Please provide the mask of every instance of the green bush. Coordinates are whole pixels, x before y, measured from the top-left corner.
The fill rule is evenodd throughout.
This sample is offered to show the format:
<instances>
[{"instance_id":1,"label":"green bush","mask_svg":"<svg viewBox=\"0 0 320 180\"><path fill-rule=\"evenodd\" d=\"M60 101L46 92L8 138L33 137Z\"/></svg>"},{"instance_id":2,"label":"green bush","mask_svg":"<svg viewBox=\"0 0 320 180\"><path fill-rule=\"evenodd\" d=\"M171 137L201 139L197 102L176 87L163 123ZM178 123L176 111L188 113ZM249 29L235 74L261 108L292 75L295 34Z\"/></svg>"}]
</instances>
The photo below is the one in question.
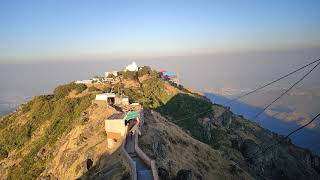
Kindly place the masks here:
<instances>
[{"instance_id":1,"label":"green bush","mask_svg":"<svg viewBox=\"0 0 320 180\"><path fill-rule=\"evenodd\" d=\"M70 84L61 85L56 88L55 87L54 94L55 98L58 99L64 98L64 97L68 96L68 95L72 90L76 90L77 94L83 92L85 89L86 91L87 86L85 84L81 84L69 83Z\"/></svg>"},{"instance_id":2,"label":"green bush","mask_svg":"<svg viewBox=\"0 0 320 180\"><path fill-rule=\"evenodd\" d=\"M200 118L213 116L213 111L211 102L203 98L186 94L178 94L172 98L165 104L157 108L157 109L162 115L169 116L172 121L184 129L190 132L193 137L203 142L208 143L210 142L206 134L206 130L198 120Z\"/></svg>"},{"instance_id":3,"label":"green bush","mask_svg":"<svg viewBox=\"0 0 320 180\"><path fill-rule=\"evenodd\" d=\"M124 89L124 94L130 97L129 98L129 99L131 103L136 102L141 102L141 100L143 96L143 94L138 90L128 89Z\"/></svg>"},{"instance_id":4,"label":"green bush","mask_svg":"<svg viewBox=\"0 0 320 180\"><path fill-rule=\"evenodd\" d=\"M111 72L110 74L108 74L107 78L115 78L115 74L114 76Z\"/></svg>"},{"instance_id":5,"label":"green bush","mask_svg":"<svg viewBox=\"0 0 320 180\"><path fill-rule=\"evenodd\" d=\"M88 88L88 91L91 92L99 91L99 89L95 88L97 87L92 86Z\"/></svg>"},{"instance_id":6,"label":"green bush","mask_svg":"<svg viewBox=\"0 0 320 180\"><path fill-rule=\"evenodd\" d=\"M12 116L16 114L13 113L8 115L7 115L3 117L1 117L0 122L0 131L5 128L9 126L9 125L13 123L13 122L14 117Z\"/></svg>"},{"instance_id":7,"label":"green bush","mask_svg":"<svg viewBox=\"0 0 320 180\"><path fill-rule=\"evenodd\" d=\"M2 129L0 136L5 138L0 138L0 143L6 151L10 152L15 149L18 149L22 147L26 141L30 140L33 132L38 129L43 122L50 119L53 108L53 95L46 95L44 96L38 96L34 98L25 105L29 108L24 109L25 111L30 113L30 116L26 123L22 125L16 123L16 118L12 117L9 117L0 123L6 123L6 127L1 125ZM29 111L25 110L29 109Z\"/></svg>"},{"instance_id":8,"label":"green bush","mask_svg":"<svg viewBox=\"0 0 320 180\"><path fill-rule=\"evenodd\" d=\"M8 152L3 148L4 147L0 145L0 161L3 159L8 157Z\"/></svg>"},{"instance_id":9,"label":"green bush","mask_svg":"<svg viewBox=\"0 0 320 180\"><path fill-rule=\"evenodd\" d=\"M143 76L147 74L151 74L152 71L150 67L149 66L145 66L141 68L140 68L138 72L138 77L139 77Z\"/></svg>"},{"instance_id":10,"label":"green bush","mask_svg":"<svg viewBox=\"0 0 320 180\"><path fill-rule=\"evenodd\" d=\"M28 101L26 104L23 104L22 103L21 108L23 112L27 112L30 111L33 104L33 100Z\"/></svg>"},{"instance_id":11,"label":"green bush","mask_svg":"<svg viewBox=\"0 0 320 180\"><path fill-rule=\"evenodd\" d=\"M166 93L163 82L162 80L157 78L153 76L143 82L142 87L143 95L143 99L142 97L141 102L144 106L155 109L159 107L166 103L172 97Z\"/></svg>"},{"instance_id":12,"label":"green bush","mask_svg":"<svg viewBox=\"0 0 320 180\"><path fill-rule=\"evenodd\" d=\"M102 91L108 93L111 91L111 88L107 86L106 86L104 87L103 87Z\"/></svg>"},{"instance_id":13,"label":"green bush","mask_svg":"<svg viewBox=\"0 0 320 180\"><path fill-rule=\"evenodd\" d=\"M52 110L52 101L54 96L50 95L44 95L42 96L38 96L34 98L31 109L30 110L32 117L34 117L38 119L45 119L50 117L50 114Z\"/></svg>"},{"instance_id":14,"label":"green bush","mask_svg":"<svg viewBox=\"0 0 320 180\"><path fill-rule=\"evenodd\" d=\"M77 94L81 93L87 89L87 86L84 84L74 84L75 88L74 89L76 90Z\"/></svg>"},{"instance_id":15,"label":"green bush","mask_svg":"<svg viewBox=\"0 0 320 180\"><path fill-rule=\"evenodd\" d=\"M225 140L226 135L227 136L226 132L220 129L211 129L210 132L212 138L208 144L211 144L215 149L219 149Z\"/></svg>"},{"instance_id":16,"label":"green bush","mask_svg":"<svg viewBox=\"0 0 320 180\"><path fill-rule=\"evenodd\" d=\"M44 134L40 138L40 140L34 141L31 146L31 151L26 155L22 157L22 161L17 166L11 167L8 179L36 179L45 168L45 160L35 159L37 154L48 142L51 148L53 148L58 140L63 134L67 133L77 124L81 123L80 117L81 113L87 109L91 104L91 102L94 97L93 95L86 96L77 98L65 98L57 99L52 96L41 96L35 97L29 111L31 116L26 124L7 127L0 132L0 136L6 138L0 138L0 158L5 157L7 153L14 149L20 148L29 140L33 133L45 120L49 120L50 123Z\"/></svg>"},{"instance_id":17,"label":"green bush","mask_svg":"<svg viewBox=\"0 0 320 180\"><path fill-rule=\"evenodd\" d=\"M122 74L124 79L137 80L137 72L131 71L124 71Z\"/></svg>"}]
</instances>

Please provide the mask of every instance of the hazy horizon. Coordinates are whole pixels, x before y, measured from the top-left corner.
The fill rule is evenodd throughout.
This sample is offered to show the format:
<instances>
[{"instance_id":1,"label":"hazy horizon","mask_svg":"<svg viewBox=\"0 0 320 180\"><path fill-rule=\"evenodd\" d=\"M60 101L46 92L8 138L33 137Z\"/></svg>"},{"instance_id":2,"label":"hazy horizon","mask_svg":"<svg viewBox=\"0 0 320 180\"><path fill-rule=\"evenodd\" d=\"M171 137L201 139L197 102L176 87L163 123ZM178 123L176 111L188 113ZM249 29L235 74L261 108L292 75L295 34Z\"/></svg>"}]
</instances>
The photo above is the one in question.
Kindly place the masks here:
<instances>
[{"instance_id":1,"label":"hazy horizon","mask_svg":"<svg viewBox=\"0 0 320 180\"><path fill-rule=\"evenodd\" d=\"M81 79L87 79L97 75L103 76L105 71L115 70L119 70L135 60L140 66L144 65L148 65L156 69L163 69L174 70L178 72L181 83L185 85L201 91L207 91L211 88L231 87L236 88L253 88L287 73L320 57L320 48L318 49L305 49L293 51L284 51L256 53L225 55L169 57L161 57L146 59L131 58L116 59L118 60L107 59L104 61L69 61L65 62L61 61L48 61L0 64L0 83L6 85L0 87L0 93L19 91L25 92L29 95L36 95L39 93L48 93L52 92L53 88L59 84ZM312 86L316 87L320 85L317 77L320 77L320 72L316 69L309 77L300 84L308 87ZM290 77L286 80L280 82L279 87L286 87L307 71L307 69L294 76Z\"/></svg>"}]
</instances>

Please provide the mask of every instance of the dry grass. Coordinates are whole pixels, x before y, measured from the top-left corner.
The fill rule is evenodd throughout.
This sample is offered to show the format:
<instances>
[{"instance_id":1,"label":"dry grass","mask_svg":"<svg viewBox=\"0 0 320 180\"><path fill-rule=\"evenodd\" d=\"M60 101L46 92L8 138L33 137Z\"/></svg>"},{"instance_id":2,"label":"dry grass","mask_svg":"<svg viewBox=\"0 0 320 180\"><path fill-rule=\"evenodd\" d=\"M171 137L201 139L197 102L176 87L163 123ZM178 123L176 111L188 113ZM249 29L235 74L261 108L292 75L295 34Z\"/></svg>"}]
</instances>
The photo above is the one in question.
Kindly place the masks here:
<instances>
[{"instance_id":1,"label":"dry grass","mask_svg":"<svg viewBox=\"0 0 320 180\"><path fill-rule=\"evenodd\" d=\"M146 122L144 135L139 139L139 144L143 150L152 158L156 159L157 166L165 168L169 173L171 177L175 176L180 169L191 169L193 173L193 178L196 179L200 178L205 179L251 179L253 178L240 169L232 169L233 165L222 157L221 153L213 149L209 146L195 139L190 136L177 126L164 118L158 113L153 111L150 113L146 114L145 122Z\"/></svg>"},{"instance_id":2,"label":"dry grass","mask_svg":"<svg viewBox=\"0 0 320 180\"><path fill-rule=\"evenodd\" d=\"M52 160L48 164L46 169L41 176L44 177L49 175L61 179L75 179L80 177L87 178L96 173L94 172L88 173L86 166L86 160L91 159L96 167L94 171L103 171L103 173L97 173L101 176L112 171L113 176L121 177L122 176L129 172L128 166L123 162L125 162L123 158L115 148L111 150L107 148L107 141L104 129L104 119L115 111L113 108L100 104L94 104L86 111L89 115L89 120L83 125L77 126L58 143L59 148L54 151ZM112 166L116 166L120 167L116 171L112 170ZM106 171L104 170L109 168L110 170ZM100 163L104 163L103 167Z\"/></svg>"}]
</instances>

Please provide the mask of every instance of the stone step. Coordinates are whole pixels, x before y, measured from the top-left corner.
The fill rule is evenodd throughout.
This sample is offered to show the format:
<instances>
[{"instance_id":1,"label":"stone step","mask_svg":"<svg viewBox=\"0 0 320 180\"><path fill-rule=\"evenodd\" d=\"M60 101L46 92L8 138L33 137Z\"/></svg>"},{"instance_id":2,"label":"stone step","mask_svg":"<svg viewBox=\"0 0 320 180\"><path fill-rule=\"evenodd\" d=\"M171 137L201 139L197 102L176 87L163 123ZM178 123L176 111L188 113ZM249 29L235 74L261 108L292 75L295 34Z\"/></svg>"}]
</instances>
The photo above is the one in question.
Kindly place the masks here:
<instances>
[{"instance_id":1,"label":"stone step","mask_svg":"<svg viewBox=\"0 0 320 180\"><path fill-rule=\"evenodd\" d=\"M137 157L137 154L135 153L128 153L131 158L133 158Z\"/></svg>"},{"instance_id":2,"label":"stone step","mask_svg":"<svg viewBox=\"0 0 320 180\"><path fill-rule=\"evenodd\" d=\"M143 171L138 171L137 174L137 179L140 180L153 180L152 171L150 170L141 170Z\"/></svg>"}]
</instances>

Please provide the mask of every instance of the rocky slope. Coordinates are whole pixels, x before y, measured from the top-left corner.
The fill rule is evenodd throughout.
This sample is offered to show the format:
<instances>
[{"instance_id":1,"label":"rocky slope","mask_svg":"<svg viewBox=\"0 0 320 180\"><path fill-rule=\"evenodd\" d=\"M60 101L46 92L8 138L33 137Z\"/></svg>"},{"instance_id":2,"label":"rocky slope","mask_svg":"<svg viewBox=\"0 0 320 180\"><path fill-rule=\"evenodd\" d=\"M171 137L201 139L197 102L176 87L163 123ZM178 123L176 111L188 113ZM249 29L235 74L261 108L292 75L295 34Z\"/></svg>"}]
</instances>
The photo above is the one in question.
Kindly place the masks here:
<instances>
[{"instance_id":1,"label":"rocky slope","mask_svg":"<svg viewBox=\"0 0 320 180\"><path fill-rule=\"evenodd\" d=\"M94 85L89 87L72 84L63 85L56 88L53 95L38 96L22 106L15 112L0 118L0 137L5 137L0 140L0 169L1 179L130 179L128 162L118 149L107 149L106 138L104 130L104 118L118 110L92 101L95 93L112 90L117 93L124 93L129 96L132 102L140 102L145 108L145 124L143 134L139 140L139 145L149 156L155 159L161 179L320 179L319 157L311 152L293 145L290 141L249 121L231 112L228 108L212 103L202 95L187 88L170 83L158 77L158 73L147 67L143 67L138 73L123 73L121 82L114 84L109 83ZM272 146L267 151L263 149Z\"/></svg>"},{"instance_id":2,"label":"rocky slope","mask_svg":"<svg viewBox=\"0 0 320 180\"><path fill-rule=\"evenodd\" d=\"M143 132L144 134L139 140L139 145L148 156L156 160L159 169L160 177L163 179L170 179L186 177L192 177L192 179L253 179L253 177L233 162L225 159L220 151L213 149L208 145L193 138L187 133L183 131L180 127L169 121L157 112L148 109L145 113L145 123Z\"/></svg>"}]
</instances>

